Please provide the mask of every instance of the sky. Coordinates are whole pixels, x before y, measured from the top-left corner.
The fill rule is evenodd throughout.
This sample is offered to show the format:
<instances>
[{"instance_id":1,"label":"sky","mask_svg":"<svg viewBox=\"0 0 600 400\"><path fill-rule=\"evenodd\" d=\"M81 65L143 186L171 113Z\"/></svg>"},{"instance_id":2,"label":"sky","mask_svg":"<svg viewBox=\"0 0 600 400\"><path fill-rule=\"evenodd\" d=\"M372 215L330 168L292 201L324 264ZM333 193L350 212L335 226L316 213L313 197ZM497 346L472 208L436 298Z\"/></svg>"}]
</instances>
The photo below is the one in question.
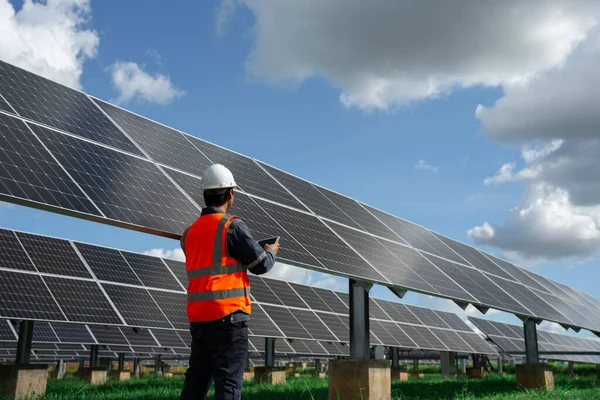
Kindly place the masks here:
<instances>
[{"instance_id":1,"label":"sky","mask_svg":"<svg viewBox=\"0 0 600 400\"><path fill-rule=\"evenodd\" d=\"M431 0L412 1L306 0L233 0L186 2L51 0L42 2L0 0L0 59L84 91L165 124L252 157L446 235L508 259L545 276L599 297L600 204L599 117L600 5L597 1L562 0L483 2L476 0L448 3ZM0 226L158 255L182 257L175 241L0 202ZM278 264L271 274L279 278L347 290L347 280ZM481 313L471 308L465 313L448 301L409 292L402 301L481 317ZM519 323L515 316L490 310L488 317L502 321ZM396 298L386 287L374 287L371 293L374 297ZM555 324L545 324L545 328L561 331Z\"/></svg>"}]
</instances>

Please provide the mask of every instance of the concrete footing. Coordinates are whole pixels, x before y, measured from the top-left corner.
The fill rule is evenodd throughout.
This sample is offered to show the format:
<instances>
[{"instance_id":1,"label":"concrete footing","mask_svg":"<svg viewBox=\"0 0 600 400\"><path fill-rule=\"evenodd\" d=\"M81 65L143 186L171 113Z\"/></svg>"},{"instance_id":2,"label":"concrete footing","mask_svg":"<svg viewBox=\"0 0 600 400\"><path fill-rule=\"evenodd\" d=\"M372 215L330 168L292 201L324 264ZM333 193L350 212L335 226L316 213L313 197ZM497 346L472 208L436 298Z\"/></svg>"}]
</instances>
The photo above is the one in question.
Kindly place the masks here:
<instances>
[{"instance_id":1,"label":"concrete footing","mask_svg":"<svg viewBox=\"0 0 600 400\"><path fill-rule=\"evenodd\" d=\"M412 372L411 375L411 377L416 378L424 378L424 373L414 372Z\"/></svg>"},{"instance_id":2,"label":"concrete footing","mask_svg":"<svg viewBox=\"0 0 600 400\"><path fill-rule=\"evenodd\" d=\"M169 372L165 372L164 374L163 372L163 376L167 378L171 378L173 377L173 373Z\"/></svg>"},{"instance_id":3,"label":"concrete footing","mask_svg":"<svg viewBox=\"0 0 600 400\"><path fill-rule=\"evenodd\" d=\"M553 373L549 366L545 364L518 364L516 367L516 375L517 387L525 389L542 389L551 390L554 388Z\"/></svg>"},{"instance_id":4,"label":"concrete footing","mask_svg":"<svg viewBox=\"0 0 600 400\"><path fill-rule=\"evenodd\" d=\"M359 398L363 400L389 400L391 397L391 382L390 363L386 360L364 359L350 359L348 360L331 360L329 368L329 400L348 399Z\"/></svg>"},{"instance_id":5,"label":"concrete footing","mask_svg":"<svg viewBox=\"0 0 600 400\"><path fill-rule=\"evenodd\" d=\"M243 380L246 381L251 381L254 377L254 372L252 371L247 371L249 372L244 372L243 376Z\"/></svg>"},{"instance_id":6,"label":"concrete footing","mask_svg":"<svg viewBox=\"0 0 600 400\"><path fill-rule=\"evenodd\" d=\"M83 380L93 385L99 385L104 384L107 380L107 371L105 367L95 367L93 368L86 368L78 372L78 377Z\"/></svg>"},{"instance_id":7,"label":"concrete footing","mask_svg":"<svg viewBox=\"0 0 600 400\"><path fill-rule=\"evenodd\" d=\"M255 367L254 373L255 381L258 383L277 384L286 382L286 371L280 371L265 367Z\"/></svg>"},{"instance_id":8,"label":"concrete footing","mask_svg":"<svg viewBox=\"0 0 600 400\"><path fill-rule=\"evenodd\" d=\"M391 368L391 380L408 381L408 372L403 370Z\"/></svg>"},{"instance_id":9,"label":"concrete footing","mask_svg":"<svg viewBox=\"0 0 600 400\"><path fill-rule=\"evenodd\" d=\"M120 381L126 381L130 380L131 376L131 372L129 371L122 371L114 370L116 371L112 371L111 376L119 380Z\"/></svg>"},{"instance_id":10,"label":"concrete footing","mask_svg":"<svg viewBox=\"0 0 600 400\"><path fill-rule=\"evenodd\" d=\"M483 378L487 376L487 372L484 367L471 367L466 369L466 372L469 377L474 378Z\"/></svg>"},{"instance_id":11,"label":"concrete footing","mask_svg":"<svg viewBox=\"0 0 600 400\"><path fill-rule=\"evenodd\" d=\"M29 399L45 395L48 376L48 365L5 365L0 367L0 395L16 399Z\"/></svg>"},{"instance_id":12,"label":"concrete footing","mask_svg":"<svg viewBox=\"0 0 600 400\"><path fill-rule=\"evenodd\" d=\"M300 377L300 373L294 373L294 378L299 378Z\"/></svg>"}]
</instances>

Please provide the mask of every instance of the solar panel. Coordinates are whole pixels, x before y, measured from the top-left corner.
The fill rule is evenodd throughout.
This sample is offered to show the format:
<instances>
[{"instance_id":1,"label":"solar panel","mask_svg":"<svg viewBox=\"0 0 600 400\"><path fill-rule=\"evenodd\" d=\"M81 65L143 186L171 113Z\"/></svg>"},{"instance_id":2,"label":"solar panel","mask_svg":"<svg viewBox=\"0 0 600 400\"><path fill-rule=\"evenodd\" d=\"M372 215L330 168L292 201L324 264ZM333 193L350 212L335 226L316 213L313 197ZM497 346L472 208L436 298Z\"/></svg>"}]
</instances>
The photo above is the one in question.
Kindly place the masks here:
<instances>
[{"instance_id":1,"label":"solar panel","mask_svg":"<svg viewBox=\"0 0 600 400\"><path fill-rule=\"evenodd\" d=\"M296 339L297 340L292 340L287 343L291 346L295 353L300 354L312 354L311 350L307 347L306 342L302 340ZM261 350L260 351L264 352L264 342ZM276 344L280 342L283 342L281 341L277 341Z\"/></svg>"},{"instance_id":2,"label":"solar panel","mask_svg":"<svg viewBox=\"0 0 600 400\"><path fill-rule=\"evenodd\" d=\"M1 61L0 62L0 92L20 116L99 142L134 153L139 154L135 146L118 129L91 101L86 94L72 89Z\"/></svg>"},{"instance_id":3,"label":"solar panel","mask_svg":"<svg viewBox=\"0 0 600 400\"><path fill-rule=\"evenodd\" d=\"M390 346L399 346L398 342L395 340L393 335L385 329L381 322L377 320L372 320L369 325L371 331L379 340L383 345Z\"/></svg>"},{"instance_id":4,"label":"solar panel","mask_svg":"<svg viewBox=\"0 0 600 400\"><path fill-rule=\"evenodd\" d=\"M337 232L342 238L345 241L360 254L381 274L387 279L394 284L405 288L432 293L438 293L416 273L400 260L390 251L372 236L362 232L348 228L329 222L329 226Z\"/></svg>"},{"instance_id":5,"label":"solar panel","mask_svg":"<svg viewBox=\"0 0 600 400\"><path fill-rule=\"evenodd\" d=\"M349 309L344 301L341 300L336 293L331 290L316 287L312 287L312 289L318 296L333 312L341 314L348 315ZM348 297L348 294L342 293L343 297Z\"/></svg>"},{"instance_id":6,"label":"solar panel","mask_svg":"<svg viewBox=\"0 0 600 400\"><path fill-rule=\"evenodd\" d=\"M146 255L122 251L123 256L139 278L146 286L180 291L183 289L171 272L159 258Z\"/></svg>"},{"instance_id":7,"label":"solar panel","mask_svg":"<svg viewBox=\"0 0 600 400\"><path fill-rule=\"evenodd\" d=\"M12 330L9 325L10 322L7 320L0 320L0 341L15 341L18 339L17 338Z\"/></svg>"},{"instance_id":8,"label":"solar panel","mask_svg":"<svg viewBox=\"0 0 600 400\"><path fill-rule=\"evenodd\" d=\"M286 308L267 305L263 305L262 307L284 334L286 338L312 339L312 337L297 321L293 314ZM253 334L257 334L251 328Z\"/></svg>"},{"instance_id":9,"label":"solar panel","mask_svg":"<svg viewBox=\"0 0 600 400\"><path fill-rule=\"evenodd\" d=\"M184 348L188 346L184 343L177 333L173 331L161 330L156 329L151 331L152 334L160 344L163 347L177 347Z\"/></svg>"},{"instance_id":10,"label":"solar panel","mask_svg":"<svg viewBox=\"0 0 600 400\"><path fill-rule=\"evenodd\" d=\"M4 199L21 204L26 204L41 208L50 208L75 211L96 216L101 214L32 133L22 121L0 113L0 168L0 199Z\"/></svg>"},{"instance_id":11,"label":"solar panel","mask_svg":"<svg viewBox=\"0 0 600 400\"><path fill-rule=\"evenodd\" d=\"M195 203L201 207L205 206L203 195L203 191L201 188L201 179L195 176L190 175L173 169L164 167L163 169L173 180Z\"/></svg>"},{"instance_id":12,"label":"solar panel","mask_svg":"<svg viewBox=\"0 0 600 400\"><path fill-rule=\"evenodd\" d=\"M425 327L421 326L410 325L398 323L398 324L410 338L419 348L435 350L441 350L445 351L449 349L436 337L432 331Z\"/></svg>"},{"instance_id":13,"label":"solar panel","mask_svg":"<svg viewBox=\"0 0 600 400\"><path fill-rule=\"evenodd\" d=\"M282 281L274 279L263 278L265 285L272 290L285 306L290 307L307 308L306 304L294 290L289 286L287 282Z\"/></svg>"},{"instance_id":14,"label":"solar panel","mask_svg":"<svg viewBox=\"0 0 600 400\"><path fill-rule=\"evenodd\" d=\"M124 336L121 332L117 327L104 326L98 325L89 325L89 328L96 339L100 344L106 344L127 345L128 343Z\"/></svg>"},{"instance_id":15,"label":"solar panel","mask_svg":"<svg viewBox=\"0 0 600 400\"><path fill-rule=\"evenodd\" d=\"M305 340L307 341L303 341L305 345L309 350L310 354L317 355L327 355L328 353L323 346L321 342L316 341L312 340Z\"/></svg>"},{"instance_id":16,"label":"solar panel","mask_svg":"<svg viewBox=\"0 0 600 400\"><path fill-rule=\"evenodd\" d=\"M279 203L304 210L305 208L290 194L250 158L204 141L198 138L191 136L187 136L190 142L214 163L219 163L224 165L231 170L235 178L236 182L242 190Z\"/></svg>"},{"instance_id":17,"label":"solar panel","mask_svg":"<svg viewBox=\"0 0 600 400\"><path fill-rule=\"evenodd\" d=\"M298 198L305 205L316 214L321 216L352 227L360 229L360 226L354 221L343 211L334 204L309 182L263 163L258 162L263 168Z\"/></svg>"},{"instance_id":18,"label":"solar panel","mask_svg":"<svg viewBox=\"0 0 600 400\"><path fill-rule=\"evenodd\" d=\"M402 329L399 325L393 322L384 321L380 321L381 325L391 334L400 347L407 348L415 348L416 346L414 342L410 338Z\"/></svg>"},{"instance_id":19,"label":"solar panel","mask_svg":"<svg viewBox=\"0 0 600 400\"><path fill-rule=\"evenodd\" d=\"M452 350L462 352L469 353L473 353L474 351L457 333L452 331L434 328L429 329L443 342L445 346Z\"/></svg>"},{"instance_id":20,"label":"solar panel","mask_svg":"<svg viewBox=\"0 0 600 400\"><path fill-rule=\"evenodd\" d=\"M318 294L314 291L312 287L298 284L290 282L291 286L306 303L311 309L315 310L331 312L332 310Z\"/></svg>"},{"instance_id":21,"label":"solar panel","mask_svg":"<svg viewBox=\"0 0 600 400\"><path fill-rule=\"evenodd\" d=\"M123 324L115 312L96 282L45 276L44 279L56 300L67 317L69 321L105 324Z\"/></svg>"},{"instance_id":22,"label":"solar panel","mask_svg":"<svg viewBox=\"0 0 600 400\"><path fill-rule=\"evenodd\" d=\"M17 238L15 232L7 230L0 229L0 247L2 250L2 258L0 258L0 268L35 271L35 268L27 256Z\"/></svg>"},{"instance_id":23,"label":"solar panel","mask_svg":"<svg viewBox=\"0 0 600 400\"><path fill-rule=\"evenodd\" d=\"M511 279L513 278L492 262L485 256L475 248L453 240L438 234L435 234L438 238L451 248L463 258L468 261L470 265L481 270L506 279Z\"/></svg>"},{"instance_id":24,"label":"solar panel","mask_svg":"<svg viewBox=\"0 0 600 400\"><path fill-rule=\"evenodd\" d=\"M154 347L159 345L147 329L128 328L122 327L120 329L123 334L131 345L132 346L149 346Z\"/></svg>"},{"instance_id":25,"label":"solar panel","mask_svg":"<svg viewBox=\"0 0 600 400\"><path fill-rule=\"evenodd\" d=\"M560 299L542 292L532 290L547 303L563 315L564 317L573 322L573 325L590 328L594 330L600 330L600 324L597 322L589 320L587 317L578 312L575 308L577 307L581 307L570 302L565 299Z\"/></svg>"},{"instance_id":26,"label":"solar panel","mask_svg":"<svg viewBox=\"0 0 600 400\"><path fill-rule=\"evenodd\" d=\"M187 276L185 262L169 259L164 258L163 260L171 271L176 277L181 284L183 288L187 288Z\"/></svg>"},{"instance_id":27,"label":"solar panel","mask_svg":"<svg viewBox=\"0 0 600 400\"><path fill-rule=\"evenodd\" d=\"M18 232L17 235L23 246L39 272L61 275L88 278L93 278L71 245L69 241L48 237Z\"/></svg>"},{"instance_id":28,"label":"solar panel","mask_svg":"<svg viewBox=\"0 0 600 400\"><path fill-rule=\"evenodd\" d=\"M497 352L496 350L481 338L478 334L474 333L460 333L461 337L476 353L481 354L496 354Z\"/></svg>"},{"instance_id":29,"label":"solar panel","mask_svg":"<svg viewBox=\"0 0 600 400\"><path fill-rule=\"evenodd\" d=\"M441 318L432 310L420 307L411 307L410 309L424 325L431 327L446 328L448 327Z\"/></svg>"},{"instance_id":30,"label":"solar panel","mask_svg":"<svg viewBox=\"0 0 600 400\"><path fill-rule=\"evenodd\" d=\"M110 281L138 285L142 285L142 283L133 271L122 255L120 251L113 249L101 247L83 243L75 243L79 252L95 275L100 280Z\"/></svg>"},{"instance_id":31,"label":"solar panel","mask_svg":"<svg viewBox=\"0 0 600 400\"><path fill-rule=\"evenodd\" d=\"M317 312L318 317L322 320L325 325L331 330L340 341L345 342L349 342L349 328L339 316L332 314Z\"/></svg>"},{"instance_id":32,"label":"solar panel","mask_svg":"<svg viewBox=\"0 0 600 400\"><path fill-rule=\"evenodd\" d=\"M152 162L132 156L43 128L36 126L32 128L61 164L109 219L173 234L181 234L186 227L198 217L199 211Z\"/></svg>"},{"instance_id":33,"label":"solar panel","mask_svg":"<svg viewBox=\"0 0 600 400\"><path fill-rule=\"evenodd\" d=\"M50 326L49 322L35 321L33 328L32 342L37 342L35 343L44 342L55 343L59 341L59 340L54 331ZM20 325L15 323L14 327L17 334L19 336L20 329Z\"/></svg>"},{"instance_id":34,"label":"solar panel","mask_svg":"<svg viewBox=\"0 0 600 400\"><path fill-rule=\"evenodd\" d=\"M103 287L112 301L123 317L128 325L144 327L173 328L162 312L154 302L147 290L140 288L122 286L110 284L102 284Z\"/></svg>"},{"instance_id":35,"label":"solar panel","mask_svg":"<svg viewBox=\"0 0 600 400\"><path fill-rule=\"evenodd\" d=\"M257 302L275 304L280 305L284 305L281 301L261 277L249 275L251 288L251 295Z\"/></svg>"},{"instance_id":36,"label":"solar panel","mask_svg":"<svg viewBox=\"0 0 600 400\"><path fill-rule=\"evenodd\" d=\"M446 324L450 328L454 330L461 331L472 332L468 325L460 318L455 314L449 312L445 312L437 310L433 310Z\"/></svg>"},{"instance_id":37,"label":"solar panel","mask_svg":"<svg viewBox=\"0 0 600 400\"><path fill-rule=\"evenodd\" d=\"M152 296L173 327L177 329L182 329L184 330L189 329L189 323L186 310L186 293L177 293L155 290L149 290L150 295Z\"/></svg>"},{"instance_id":38,"label":"solar panel","mask_svg":"<svg viewBox=\"0 0 600 400\"><path fill-rule=\"evenodd\" d=\"M249 323L249 328L252 334L256 336L261 336L275 338L280 338L285 336L275 324L265 313L261 307L257 304L252 304L252 312Z\"/></svg>"},{"instance_id":39,"label":"solar panel","mask_svg":"<svg viewBox=\"0 0 600 400\"><path fill-rule=\"evenodd\" d=\"M0 92L0 110L9 112L14 113L14 111L10 106L4 99L4 98Z\"/></svg>"},{"instance_id":40,"label":"solar panel","mask_svg":"<svg viewBox=\"0 0 600 400\"><path fill-rule=\"evenodd\" d=\"M297 319L301 326L311 335L313 339L320 340L337 340L337 339L316 315L312 311L302 310L293 310L292 312L293 316Z\"/></svg>"},{"instance_id":41,"label":"solar panel","mask_svg":"<svg viewBox=\"0 0 600 400\"><path fill-rule=\"evenodd\" d=\"M334 343L330 342L319 342L321 345L329 355L343 355L343 353Z\"/></svg>"},{"instance_id":42,"label":"solar panel","mask_svg":"<svg viewBox=\"0 0 600 400\"><path fill-rule=\"evenodd\" d=\"M380 300L375 301L385 312L389 317L384 319L390 319L396 322L405 322L414 324L421 325L422 323L405 305L395 302Z\"/></svg>"},{"instance_id":43,"label":"solar panel","mask_svg":"<svg viewBox=\"0 0 600 400\"><path fill-rule=\"evenodd\" d=\"M381 241L381 244L389 250L399 259L422 278L426 282L440 295L457 299L468 301L474 301L474 298L456 283L450 279L444 273L443 269L439 268L439 264L436 264L438 260L443 260L436 257L430 256L428 260L415 250L409 247L389 242Z\"/></svg>"},{"instance_id":44,"label":"solar panel","mask_svg":"<svg viewBox=\"0 0 600 400\"><path fill-rule=\"evenodd\" d=\"M481 252L481 253L509 274L518 282L522 284L539 290L546 291L546 289L538 283L532 278L523 271L523 269L516 266L506 261L488 254Z\"/></svg>"},{"instance_id":45,"label":"solar panel","mask_svg":"<svg viewBox=\"0 0 600 400\"><path fill-rule=\"evenodd\" d=\"M74 324L58 323L52 323L52 328L58 337L61 342L68 343L95 343L88 330L85 325ZM37 322L34 326L34 331L37 327Z\"/></svg>"},{"instance_id":46,"label":"solar panel","mask_svg":"<svg viewBox=\"0 0 600 400\"><path fill-rule=\"evenodd\" d=\"M61 321L66 320L64 316L53 297L40 276L29 274L0 270L0 300L0 316L19 319L19 318L41 320L50 320Z\"/></svg>"}]
</instances>

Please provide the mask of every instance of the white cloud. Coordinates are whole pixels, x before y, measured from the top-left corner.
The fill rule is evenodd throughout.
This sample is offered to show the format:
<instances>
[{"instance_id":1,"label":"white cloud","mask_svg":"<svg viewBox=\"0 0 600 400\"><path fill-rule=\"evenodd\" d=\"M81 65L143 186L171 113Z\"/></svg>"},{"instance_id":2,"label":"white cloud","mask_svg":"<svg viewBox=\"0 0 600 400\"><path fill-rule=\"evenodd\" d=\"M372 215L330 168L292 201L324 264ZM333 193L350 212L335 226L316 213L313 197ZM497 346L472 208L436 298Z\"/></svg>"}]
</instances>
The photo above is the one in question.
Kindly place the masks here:
<instances>
[{"instance_id":1,"label":"white cloud","mask_svg":"<svg viewBox=\"0 0 600 400\"><path fill-rule=\"evenodd\" d=\"M181 248L175 248L171 250L166 249L162 248L155 248L146 251L142 254L145 254L157 257L174 259L181 261L185 261L185 255Z\"/></svg>"},{"instance_id":2,"label":"white cloud","mask_svg":"<svg viewBox=\"0 0 600 400\"><path fill-rule=\"evenodd\" d=\"M80 88L80 79L85 61L96 56L99 40L98 34L86 26L91 16L90 0L50 0L43 2L24 1L22 7L16 10L9 0L0 0L0 55L0 59L51 79L76 88Z\"/></svg>"},{"instance_id":3,"label":"white cloud","mask_svg":"<svg viewBox=\"0 0 600 400\"><path fill-rule=\"evenodd\" d=\"M426 171L430 171L436 173L438 172L438 167L432 165L426 161L424 160L419 160L417 164L414 165L414 169L417 170Z\"/></svg>"},{"instance_id":4,"label":"white cloud","mask_svg":"<svg viewBox=\"0 0 600 400\"><path fill-rule=\"evenodd\" d=\"M548 331L553 333L564 334L568 333L565 329L558 324L553 322L546 321L542 321L538 328L539 330Z\"/></svg>"},{"instance_id":5,"label":"white cloud","mask_svg":"<svg viewBox=\"0 0 600 400\"><path fill-rule=\"evenodd\" d=\"M222 0L219 4L216 9L216 14L215 21L216 31L218 36L223 36L226 32L227 27L235 12L236 5L234 0Z\"/></svg>"},{"instance_id":6,"label":"white cloud","mask_svg":"<svg viewBox=\"0 0 600 400\"><path fill-rule=\"evenodd\" d=\"M312 273L308 270L282 263L276 262L272 269L267 273L263 275L264 277L277 279L289 281L299 283L306 283L309 279L309 274Z\"/></svg>"},{"instance_id":7,"label":"white cloud","mask_svg":"<svg viewBox=\"0 0 600 400\"><path fill-rule=\"evenodd\" d=\"M600 5L593 0L549 0L538 2L511 0L493 2L474 0L451 2L433 0L409 1L375 1L347 0L343 1L295 0L276 2L265 0L243 0L244 4L253 12L255 19L253 31L255 42L246 66L250 74L276 85L297 84L311 78L324 78L341 91L340 100L344 105L368 109L388 109L415 100L437 97L458 88L477 86L494 86L521 83L546 70L561 67L575 46L586 38L587 32L596 22ZM227 1L220 7L228 11L217 15L217 21L228 15L232 2Z\"/></svg>"},{"instance_id":8,"label":"white cloud","mask_svg":"<svg viewBox=\"0 0 600 400\"><path fill-rule=\"evenodd\" d=\"M133 100L140 100L163 105L169 103L178 98L182 97L186 92L174 86L169 77L161 74L150 75L146 72L136 63L118 61L111 67L112 79L113 84L120 96L115 100L118 103L129 102Z\"/></svg>"}]
</instances>

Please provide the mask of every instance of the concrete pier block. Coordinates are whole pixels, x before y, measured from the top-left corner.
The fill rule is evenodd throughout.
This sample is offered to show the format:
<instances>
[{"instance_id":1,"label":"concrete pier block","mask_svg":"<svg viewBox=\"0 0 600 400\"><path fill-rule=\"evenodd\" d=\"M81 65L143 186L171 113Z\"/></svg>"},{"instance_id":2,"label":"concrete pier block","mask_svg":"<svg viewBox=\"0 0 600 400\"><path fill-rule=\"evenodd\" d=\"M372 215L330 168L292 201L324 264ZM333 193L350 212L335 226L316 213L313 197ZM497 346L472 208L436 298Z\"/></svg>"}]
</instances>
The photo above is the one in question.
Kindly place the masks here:
<instances>
[{"instance_id":1,"label":"concrete pier block","mask_svg":"<svg viewBox=\"0 0 600 400\"><path fill-rule=\"evenodd\" d=\"M265 367L255 367L254 373L255 381L258 383L277 384L286 382L286 371L281 371L275 370L271 368Z\"/></svg>"},{"instance_id":2,"label":"concrete pier block","mask_svg":"<svg viewBox=\"0 0 600 400\"><path fill-rule=\"evenodd\" d=\"M95 367L93 368L86 368L79 372L78 373L79 378L93 385L99 385L104 384L107 380L107 371L105 367Z\"/></svg>"},{"instance_id":3,"label":"concrete pier block","mask_svg":"<svg viewBox=\"0 0 600 400\"><path fill-rule=\"evenodd\" d=\"M48 365L6 365L0 366L0 395L16 399L29 399L43 396L46 391L46 387L48 376Z\"/></svg>"},{"instance_id":4,"label":"concrete pier block","mask_svg":"<svg viewBox=\"0 0 600 400\"><path fill-rule=\"evenodd\" d=\"M118 377L119 381L126 381L130 380L131 376L131 372L129 371L120 371L115 375Z\"/></svg>"},{"instance_id":5,"label":"concrete pier block","mask_svg":"<svg viewBox=\"0 0 600 400\"><path fill-rule=\"evenodd\" d=\"M518 364L516 367L516 375L517 387L525 389L541 389L552 390L554 387L553 374L551 368L546 364Z\"/></svg>"},{"instance_id":6,"label":"concrete pier block","mask_svg":"<svg viewBox=\"0 0 600 400\"><path fill-rule=\"evenodd\" d=\"M469 367L471 368L467 368L467 375L472 378L483 378L487 376L487 372L484 367Z\"/></svg>"},{"instance_id":7,"label":"concrete pier block","mask_svg":"<svg viewBox=\"0 0 600 400\"><path fill-rule=\"evenodd\" d=\"M408 372L404 370L398 369L393 369L392 367L391 372L391 380L408 381Z\"/></svg>"},{"instance_id":8,"label":"concrete pier block","mask_svg":"<svg viewBox=\"0 0 600 400\"><path fill-rule=\"evenodd\" d=\"M350 359L348 360L331 360L329 368L329 400L348 399L359 398L363 400L391 400L391 383L390 362L387 360L363 359Z\"/></svg>"},{"instance_id":9,"label":"concrete pier block","mask_svg":"<svg viewBox=\"0 0 600 400\"><path fill-rule=\"evenodd\" d=\"M249 372L244 372L243 376L243 380L246 381L252 381L250 380L254 379L254 371L247 371Z\"/></svg>"},{"instance_id":10,"label":"concrete pier block","mask_svg":"<svg viewBox=\"0 0 600 400\"><path fill-rule=\"evenodd\" d=\"M294 373L294 378L299 378L300 377L300 373Z\"/></svg>"}]
</instances>

